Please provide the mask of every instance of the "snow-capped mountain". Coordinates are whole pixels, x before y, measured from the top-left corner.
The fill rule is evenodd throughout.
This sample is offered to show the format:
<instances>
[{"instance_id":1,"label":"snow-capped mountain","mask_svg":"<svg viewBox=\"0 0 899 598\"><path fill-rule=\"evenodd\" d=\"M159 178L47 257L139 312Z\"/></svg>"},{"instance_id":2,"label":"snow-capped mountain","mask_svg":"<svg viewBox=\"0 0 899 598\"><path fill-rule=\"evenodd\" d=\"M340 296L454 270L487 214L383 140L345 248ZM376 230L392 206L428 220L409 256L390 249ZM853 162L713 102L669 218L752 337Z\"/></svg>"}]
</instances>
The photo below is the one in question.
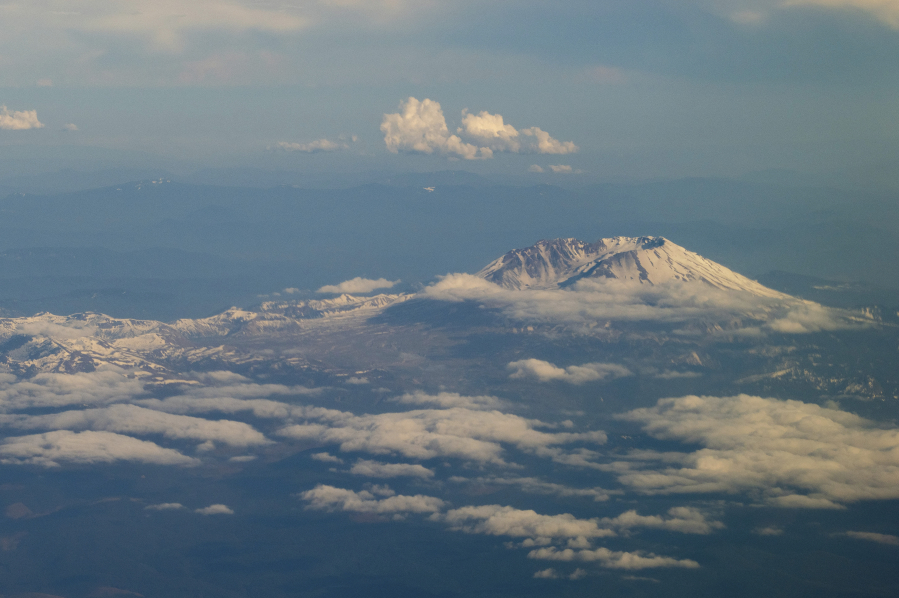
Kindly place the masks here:
<instances>
[{"instance_id":1,"label":"snow-capped mountain","mask_svg":"<svg viewBox=\"0 0 899 598\"><path fill-rule=\"evenodd\" d=\"M788 297L661 237L613 237L590 243L571 238L540 241L531 247L513 250L486 266L476 275L508 289L551 289L569 286L584 278L608 278L654 285L675 281L704 283L719 289L743 291L759 296L777 298Z\"/></svg>"}]
</instances>

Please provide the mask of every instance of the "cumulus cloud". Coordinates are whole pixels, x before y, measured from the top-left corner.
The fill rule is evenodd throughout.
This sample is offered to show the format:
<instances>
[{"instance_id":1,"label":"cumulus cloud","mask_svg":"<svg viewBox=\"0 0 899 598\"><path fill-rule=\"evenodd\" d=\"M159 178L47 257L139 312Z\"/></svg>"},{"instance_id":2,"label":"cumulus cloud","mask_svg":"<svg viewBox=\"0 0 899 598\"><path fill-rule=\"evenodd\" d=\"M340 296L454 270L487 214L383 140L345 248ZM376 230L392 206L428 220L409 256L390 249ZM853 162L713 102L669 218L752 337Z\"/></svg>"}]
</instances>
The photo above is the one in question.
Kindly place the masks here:
<instances>
[{"instance_id":1,"label":"cumulus cloud","mask_svg":"<svg viewBox=\"0 0 899 598\"><path fill-rule=\"evenodd\" d=\"M325 152L333 152L348 149L349 145L343 141L333 141L323 138L306 143L284 142L279 142L272 148L278 150L292 152L318 153Z\"/></svg>"},{"instance_id":2,"label":"cumulus cloud","mask_svg":"<svg viewBox=\"0 0 899 598\"><path fill-rule=\"evenodd\" d=\"M554 173L559 174L571 174L574 172L572 166L559 164L560 165L549 165L550 170Z\"/></svg>"},{"instance_id":3,"label":"cumulus cloud","mask_svg":"<svg viewBox=\"0 0 899 598\"><path fill-rule=\"evenodd\" d=\"M374 279L369 279L357 277L335 285L324 285L315 292L322 293L331 293L338 294L347 293L366 294L378 289L391 288L400 282L401 280L391 281L384 278Z\"/></svg>"},{"instance_id":4,"label":"cumulus cloud","mask_svg":"<svg viewBox=\"0 0 899 598\"><path fill-rule=\"evenodd\" d=\"M159 434L170 439L183 439L220 442L233 446L244 447L271 443L264 436L246 423L224 420L214 421L190 416L170 414L133 405L120 404L104 408L67 411L48 415L0 415L0 425L22 429L85 430L104 431L138 435Z\"/></svg>"},{"instance_id":5,"label":"cumulus cloud","mask_svg":"<svg viewBox=\"0 0 899 598\"><path fill-rule=\"evenodd\" d=\"M725 527L721 522L708 519L705 513L697 509L689 507L674 507L669 509L667 518L659 515L643 516L638 514L636 510L630 510L614 518L602 518L601 524L621 531L633 528L654 528L683 533L706 535Z\"/></svg>"},{"instance_id":6,"label":"cumulus cloud","mask_svg":"<svg viewBox=\"0 0 899 598\"><path fill-rule=\"evenodd\" d=\"M535 173L541 173L545 172L544 168L536 164L535 164L528 167L528 172Z\"/></svg>"},{"instance_id":7,"label":"cumulus cloud","mask_svg":"<svg viewBox=\"0 0 899 598\"><path fill-rule=\"evenodd\" d=\"M803 508L839 508L842 504L862 500L899 499L899 432L894 428L884 428L851 413L801 402L741 395L732 397L691 396L659 400L655 407L634 410L618 416L623 420L639 422L647 433L656 438L701 445L701 449L689 453L633 454L633 461L615 463L610 467L624 484L643 493L656 494L718 492L734 493L749 492L776 506Z\"/></svg>"},{"instance_id":8,"label":"cumulus cloud","mask_svg":"<svg viewBox=\"0 0 899 598\"><path fill-rule=\"evenodd\" d=\"M39 121L35 110L11 111L4 105L0 107L0 130L24 130L42 128L44 125Z\"/></svg>"},{"instance_id":9,"label":"cumulus cloud","mask_svg":"<svg viewBox=\"0 0 899 598\"><path fill-rule=\"evenodd\" d=\"M411 410L407 412L360 415L328 409L308 407L302 414L303 423L288 426L280 430L279 434L291 438L339 445L343 452L359 451L382 455L393 454L419 460L425 460L440 457L453 457L476 462L505 465L503 445L510 445L526 452L576 466L589 466L593 453L584 449L565 451L558 446L573 443L603 444L607 436L600 431L578 433L566 432L546 432L536 429L547 425L542 422L496 411L483 411L460 408Z\"/></svg>"},{"instance_id":10,"label":"cumulus cloud","mask_svg":"<svg viewBox=\"0 0 899 598\"><path fill-rule=\"evenodd\" d=\"M586 549L576 550L568 548L560 550L554 547L546 547L533 550L528 554L528 558L544 560L588 562L596 562L605 568L636 570L650 568L672 567L689 568L699 568L699 564L695 561L687 559L680 560L670 557L658 556L651 553L613 551L606 548Z\"/></svg>"},{"instance_id":11,"label":"cumulus cloud","mask_svg":"<svg viewBox=\"0 0 899 598\"><path fill-rule=\"evenodd\" d=\"M384 115L381 126L387 149L392 152L406 151L449 156L471 160L491 158L495 152L556 154L566 154L578 151L578 147L572 142L559 141L537 126L519 130L504 121L502 115L483 111L475 115L463 110L461 124L455 134L451 134L439 103L429 99L420 101L411 96L406 102L400 105L400 113Z\"/></svg>"},{"instance_id":12,"label":"cumulus cloud","mask_svg":"<svg viewBox=\"0 0 899 598\"><path fill-rule=\"evenodd\" d=\"M492 151L488 148L479 148L474 145L465 143L456 135L450 135L440 103L427 99L420 101L411 96L405 103L401 103L399 113L385 114L380 127L385 136L385 143L389 152L396 153L400 151L443 155L472 160L492 157Z\"/></svg>"},{"instance_id":13,"label":"cumulus cloud","mask_svg":"<svg viewBox=\"0 0 899 598\"><path fill-rule=\"evenodd\" d=\"M523 510L501 505L484 505L482 506L467 506L450 510L435 518L449 525L451 529L468 533L529 538L539 544L561 539L578 538L588 539L615 536L617 532L606 527L602 527L597 519L584 520L575 518L572 514L548 515L540 514L532 510Z\"/></svg>"},{"instance_id":14,"label":"cumulus cloud","mask_svg":"<svg viewBox=\"0 0 899 598\"><path fill-rule=\"evenodd\" d=\"M234 511L226 505L222 504L214 504L207 507L197 509L193 512L200 514L205 515L233 515Z\"/></svg>"},{"instance_id":15,"label":"cumulus cloud","mask_svg":"<svg viewBox=\"0 0 899 598\"><path fill-rule=\"evenodd\" d=\"M63 130L66 131L71 132L75 132L79 130L79 129L76 124L70 123L66 123L68 124L63 125Z\"/></svg>"},{"instance_id":16,"label":"cumulus cloud","mask_svg":"<svg viewBox=\"0 0 899 598\"><path fill-rule=\"evenodd\" d=\"M199 461L184 455L174 450L161 447L151 442L109 432L84 431L79 433L62 430L41 434L7 438L0 442L0 463L9 464L25 464L52 467L59 466L61 462L73 464L86 464L109 463L117 461L132 461L164 465L198 465Z\"/></svg>"},{"instance_id":17,"label":"cumulus cloud","mask_svg":"<svg viewBox=\"0 0 899 598\"><path fill-rule=\"evenodd\" d=\"M371 460L365 460L359 459L348 472L352 474L378 478L415 477L426 479L433 477L435 472L418 464L392 463L387 463Z\"/></svg>"},{"instance_id":18,"label":"cumulus cloud","mask_svg":"<svg viewBox=\"0 0 899 598\"><path fill-rule=\"evenodd\" d=\"M379 499L373 492L366 490L358 492L320 484L313 489L300 494L300 498L308 503L307 508L316 510L353 512L383 514L418 513L434 513L440 511L445 505L444 501L437 498L423 495L408 496L404 495L394 495Z\"/></svg>"},{"instance_id":19,"label":"cumulus cloud","mask_svg":"<svg viewBox=\"0 0 899 598\"><path fill-rule=\"evenodd\" d=\"M549 362L532 358L509 363L507 369L511 371L510 378L529 378L536 379L541 382L560 381L578 385L588 382L613 378L630 376L634 374L625 367L617 364L605 363L590 363L578 366L569 366L565 368L560 368Z\"/></svg>"}]
</instances>

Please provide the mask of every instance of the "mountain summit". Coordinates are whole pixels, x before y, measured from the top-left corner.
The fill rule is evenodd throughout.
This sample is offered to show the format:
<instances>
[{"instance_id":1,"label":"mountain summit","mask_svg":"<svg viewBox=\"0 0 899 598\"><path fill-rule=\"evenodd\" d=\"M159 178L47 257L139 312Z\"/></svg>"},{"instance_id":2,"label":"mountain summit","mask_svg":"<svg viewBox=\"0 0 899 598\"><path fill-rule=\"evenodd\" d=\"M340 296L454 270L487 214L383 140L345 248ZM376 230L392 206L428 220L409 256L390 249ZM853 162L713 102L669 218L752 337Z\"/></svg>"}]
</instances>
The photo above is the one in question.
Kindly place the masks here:
<instances>
[{"instance_id":1,"label":"mountain summit","mask_svg":"<svg viewBox=\"0 0 899 598\"><path fill-rule=\"evenodd\" d=\"M530 247L511 251L486 266L476 275L508 289L551 289L569 286L584 278L603 278L638 282L642 284L656 285L675 281L704 283L719 289L748 292L758 296L781 298L785 296L682 247L662 237L617 237L602 239L590 244L573 238L542 240Z\"/></svg>"}]
</instances>

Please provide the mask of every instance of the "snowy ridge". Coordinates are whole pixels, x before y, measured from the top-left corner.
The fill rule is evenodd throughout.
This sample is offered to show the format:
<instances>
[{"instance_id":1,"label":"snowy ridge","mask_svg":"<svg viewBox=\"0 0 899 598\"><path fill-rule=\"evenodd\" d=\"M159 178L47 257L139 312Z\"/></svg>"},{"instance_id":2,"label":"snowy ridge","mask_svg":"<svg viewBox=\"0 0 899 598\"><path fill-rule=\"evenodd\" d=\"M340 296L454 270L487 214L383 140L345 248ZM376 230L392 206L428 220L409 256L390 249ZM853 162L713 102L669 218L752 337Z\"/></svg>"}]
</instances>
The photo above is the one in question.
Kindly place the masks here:
<instances>
[{"instance_id":1,"label":"snowy ridge","mask_svg":"<svg viewBox=\"0 0 899 598\"><path fill-rule=\"evenodd\" d=\"M737 290L759 296L782 299L788 296L766 287L661 237L615 237L599 240L593 244L570 238L540 241L531 247L513 250L486 266L476 275L511 290L562 288L585 278L608 278L654 285L677 281L684 282L701 282L722 290Z\"/></svg>"}]
</instances>

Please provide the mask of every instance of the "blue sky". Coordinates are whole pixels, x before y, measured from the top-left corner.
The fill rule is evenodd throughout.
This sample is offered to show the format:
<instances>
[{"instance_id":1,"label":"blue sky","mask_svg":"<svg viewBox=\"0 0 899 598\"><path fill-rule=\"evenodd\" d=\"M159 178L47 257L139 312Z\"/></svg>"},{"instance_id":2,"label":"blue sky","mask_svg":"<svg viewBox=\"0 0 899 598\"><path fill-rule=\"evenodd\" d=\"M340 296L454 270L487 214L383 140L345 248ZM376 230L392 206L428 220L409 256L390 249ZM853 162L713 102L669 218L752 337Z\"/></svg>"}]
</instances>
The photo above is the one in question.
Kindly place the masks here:
<instances>
[{"instance_id":1,"label":"blue sky","mask_svg":"<svg viewBox=\"0 0 899 598\"><path fill-rule=\"evenodd\" d=\"M594 177L737 176L756 169L785 168L808 172L887 170L899 160L899 0L763 0L533 1L332 0L267 2L244 0L154 1L32 0L0 3L0 106L0 156L6 176L18 169L97 168L112 165L246 166L316 171L469 169L476 172L513 174L570 165L559 173ZM422 129L405 129L405 142L385 144L384 115L403 114L411 98L439 104L449 141L423 146L413 141ZM465 118L485 113L515 130L516 144L466 136ZM572 151L549 154L533 144L535 127ZM476 151L449 150L454 135Z\"/></svg>"}]
</instances>

